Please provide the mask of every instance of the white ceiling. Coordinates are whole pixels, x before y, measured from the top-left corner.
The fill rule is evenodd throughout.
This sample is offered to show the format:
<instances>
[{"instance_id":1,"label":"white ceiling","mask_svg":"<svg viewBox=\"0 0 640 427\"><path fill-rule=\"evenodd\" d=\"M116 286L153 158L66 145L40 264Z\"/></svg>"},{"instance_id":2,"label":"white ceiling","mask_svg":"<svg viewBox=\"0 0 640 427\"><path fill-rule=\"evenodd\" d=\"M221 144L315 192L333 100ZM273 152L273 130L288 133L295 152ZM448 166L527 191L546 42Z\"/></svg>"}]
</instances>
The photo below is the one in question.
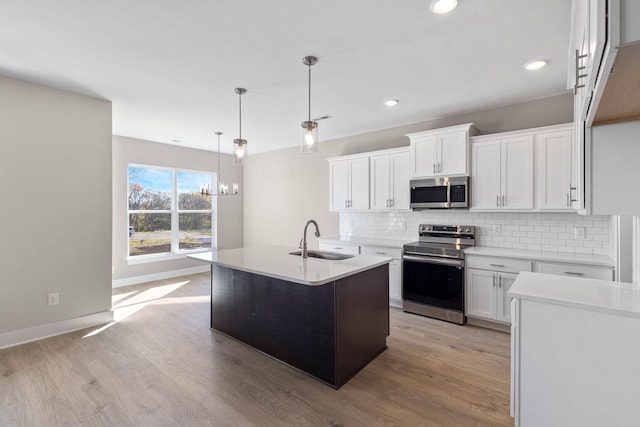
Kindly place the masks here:
<instances>
[{"instance_id":1,"label":"white ceiling","mask_svg":"<svg viewBox=\"0 0 640 427\"><path fill-rule=\"evenodd\" d=\"M307 119L307 69L301 58L313 54L320 59L312 69L312 117L330 114L333 118L319 122L320 141L471 111L565 93L571 2L567 0L459 0L458 8L448 15L434 15L428 8L430 0L276 0L3 0L0 4L0 73L113 101L113 134L206 149L216 150L214 131L223 131L223 151L230 151L232 138L238 138L238 98L233 89L240 86L249 90L243 97L243 137L249 141L249 154L298 145L300 137L300 122ZM537 57L549 59L548 67L536 72L525 71L522 64ZM383 105L384 99L397 98L401 103L392 109Z\"/></svg>"}]
</instances>

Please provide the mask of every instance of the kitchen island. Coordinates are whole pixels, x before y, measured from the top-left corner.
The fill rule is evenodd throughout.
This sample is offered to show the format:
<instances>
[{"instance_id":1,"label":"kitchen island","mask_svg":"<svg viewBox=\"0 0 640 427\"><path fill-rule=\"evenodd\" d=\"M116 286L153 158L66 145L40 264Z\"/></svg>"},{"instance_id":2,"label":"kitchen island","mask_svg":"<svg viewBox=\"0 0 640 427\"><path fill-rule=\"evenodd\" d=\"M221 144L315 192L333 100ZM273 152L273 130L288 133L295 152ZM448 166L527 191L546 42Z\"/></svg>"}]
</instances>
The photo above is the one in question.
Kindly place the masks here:
<instances>
[{"instance_id":1,"label":"kitchen island","mask_svg":"<svg viewBox=\"0 0 640 427\"><path fill-rule=\"evenodd\" d=\"M337 388L345 383L386 348L386 338L389 334L388 265L390 258L358 255L347 259L334 261L290 255L296 249L282 246L265 246L215 251L189 256L190 259L211 263L211 328L242 342L259 351Z\"/></svg>"},{"instance_id":2,"label":"kitchen island","mask_svg":"<svg viewBox=\"0 0 640 427\"><path fill-rule=\"evenodd\" d=\"M636 284L526 272L520 272L508 294L512 298L511 365L511 413L518 427L532 427L577 426L586 427L639 425L637 398L640 393L640 371L637 366L640 349L640 289Z\"/></svg>"}]
</instances>

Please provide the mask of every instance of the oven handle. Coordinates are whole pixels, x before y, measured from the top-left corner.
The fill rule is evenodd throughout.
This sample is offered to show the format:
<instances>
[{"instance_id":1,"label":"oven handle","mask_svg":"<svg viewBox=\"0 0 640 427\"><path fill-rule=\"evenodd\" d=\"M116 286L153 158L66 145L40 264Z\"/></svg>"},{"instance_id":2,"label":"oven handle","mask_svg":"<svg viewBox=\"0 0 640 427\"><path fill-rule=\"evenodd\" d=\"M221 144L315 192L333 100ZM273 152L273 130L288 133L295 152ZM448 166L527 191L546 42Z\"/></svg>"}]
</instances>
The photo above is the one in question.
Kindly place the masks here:
<instances>
[{"instance_id":1,"label":"oven handle","mask_svg":"<svg viewBox=\"0 0 640 427\"><path fill-rule=\"evenodd\" d=\"M442 258L423 256L414 256L404 255L402 260L422 263L437 264L450 266L463 267L464 265L464 260L453 260Z\"/></svg>"}]
</instances>

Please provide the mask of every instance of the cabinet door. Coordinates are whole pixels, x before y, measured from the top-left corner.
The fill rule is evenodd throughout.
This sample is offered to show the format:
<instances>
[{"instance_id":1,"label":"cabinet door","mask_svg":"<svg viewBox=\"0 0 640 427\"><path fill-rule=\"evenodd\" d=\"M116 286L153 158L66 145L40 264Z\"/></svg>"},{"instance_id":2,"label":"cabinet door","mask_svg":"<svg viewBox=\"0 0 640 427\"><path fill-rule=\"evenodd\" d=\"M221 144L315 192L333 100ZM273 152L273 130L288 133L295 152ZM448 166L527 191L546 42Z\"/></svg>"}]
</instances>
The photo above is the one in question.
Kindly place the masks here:
<instances>
[{"instance_id":1,"label":"cabinet door","mask_svg":"<svg viewBox=\"0 0 640 427\"><path fill-rule=\"evenodd\" d=\"M496 316L496 273L488 271L467 268L466 273L466 315L488 319L495 320Z\"/></svg>"},{"instance_id":2,"label":"cabinet door","mask_svg":"<svg viewBox=\"0 0 640 427\"><path fill-rule=\"evenodd\" d=\"M436 169L437 174L442 176L467 175L467 160L468 154L467 135L465 131L445 134L437 136L437 160L438 158Z\"/></svg>"},{"instance_id":3,"label":"cabinet door","mask_svg":"<svg viewBox=\"0 0 640 427\"><path fill-rule=\"evenodd\" d=\"M573 144L571 131L558 132L535 135L535 141L537 165L537 176L538 208L543 209L571 209L572 154L572 148Z\"/></svg>"},{"instance_id":4,"label":"cabinet door","mask_svg":"<svg viewBox=\"0 0 640 427\"><path fill-rule=\"evenodd\" d=\"M371 168L371 201L371 210L383 210L390 209L390 193L392 166L392 158L388 155L372 156L370 164Z\"/></svg>"},{"instance_id":5,"label":"cabinet door","mask_svg":"<svg viewBox=\"0 0 640 427\"><path fill-rule=\"evenodd\" d=\"M390 196L392 209L404 209L408 210L410 207L410 178L409 174L410 156L409 152L391 155L391 168L392 172L391 177L391 189Z\"/></svg>"},{"instance_id":6,"label":"cabinet door","mask_svg":"<svg viewBox=\"0 0 640 427\"><path fill-rule=\"evenodd\" d=\"M412 160L411 169L411 178L426 178L436 176L437 158L437 139L436 135L417 138L419 139L411 140L411 156Z\"/></svg>"},{"instance_id":7,"label":"cabinet door","mask_svg":"<svg viewBox=\"0 0 640 427\"><path fill-rule=\"evenodd\" d=\"M350 199L349 209L365 210L369 210L369 159L368 157L362 158L350 160L351 173L350 176Z\"/></svg>"},{"instance_id":8,"label":"cabinet door","mask_svg":"<svg viewBox=\"0 0 640 427\"><path fill-rule=\"evenodd\" d=\"M502 208L511 209L533 209L533 135L503 139L501 145L501 198L500 203Z\"/></svg>"},{"instance_id":9,"label":"cabinet door","mask_svg":"<svg viewBox=\"0 0 640 427\"><path fill-rule=\"evenodd\" d=\"M482 142L472 143L472 150L471 201L470 205L471 209L495 209L499 208L498 199L500 192L501 173L500 164L500 140L492 140Z\"/></svg>"},{"instance_id":10,"label":"cabinet door","mask_svg":"<svg viewBox=\"0 0 640 427\"><path fill-rule=\"evenodd\" d=\"M339 161L330 163L330 210L333 211L346 209L349 196L349 181L350 169L349 160Z\"/></svg>"},{"instance_id":11,"label":"cabinet door","mask_svg":"<svg viewBox=\"0 0 640 427\"><path fill-rule=\"evenodd\" d=\"M401 306L402 297L401 288L401 262L397 260L393 260L389 265L389 294L390 304L397 307Z\"/></svg>"},{"instance_id":12,"label":"cabinet door","mask_svg":"<svg viewBox=\"0 0 640 427\"><path fill-rule=\"evenodd\" d=\"M498 299L497 304L497 313L496 320L509 323L511 322L511 302L508 293L513 283L517 277L517 274L503 273L498 273L497 281L498 285L497 294Z\"/></svg>"}]
</instances>

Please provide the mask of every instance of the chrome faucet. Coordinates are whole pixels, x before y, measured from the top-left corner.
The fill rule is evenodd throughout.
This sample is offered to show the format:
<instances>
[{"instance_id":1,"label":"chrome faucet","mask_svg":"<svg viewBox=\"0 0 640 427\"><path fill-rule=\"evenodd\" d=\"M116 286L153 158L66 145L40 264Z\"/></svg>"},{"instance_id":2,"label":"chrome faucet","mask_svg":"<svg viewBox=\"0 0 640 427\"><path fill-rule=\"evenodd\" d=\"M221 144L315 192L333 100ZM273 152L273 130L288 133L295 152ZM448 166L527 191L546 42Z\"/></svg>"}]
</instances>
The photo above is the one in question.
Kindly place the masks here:
<instances>
[{"instance_id":1,"label":"chrome faucet","mask_svg":"<svg viewBox=\"0 0 640 427\"><path fill-rule=\"evenodd\" d=\"M315 220L309 220L306 224L304 228L303 237L301 241L301 246L302 252L301 254L302 258L307 258L308 256L306 235L309 224L313 224L315 227L316 231L315 232L315 236L320 238L320 234L318 226Z\"/></svg>"}]
</instances>

